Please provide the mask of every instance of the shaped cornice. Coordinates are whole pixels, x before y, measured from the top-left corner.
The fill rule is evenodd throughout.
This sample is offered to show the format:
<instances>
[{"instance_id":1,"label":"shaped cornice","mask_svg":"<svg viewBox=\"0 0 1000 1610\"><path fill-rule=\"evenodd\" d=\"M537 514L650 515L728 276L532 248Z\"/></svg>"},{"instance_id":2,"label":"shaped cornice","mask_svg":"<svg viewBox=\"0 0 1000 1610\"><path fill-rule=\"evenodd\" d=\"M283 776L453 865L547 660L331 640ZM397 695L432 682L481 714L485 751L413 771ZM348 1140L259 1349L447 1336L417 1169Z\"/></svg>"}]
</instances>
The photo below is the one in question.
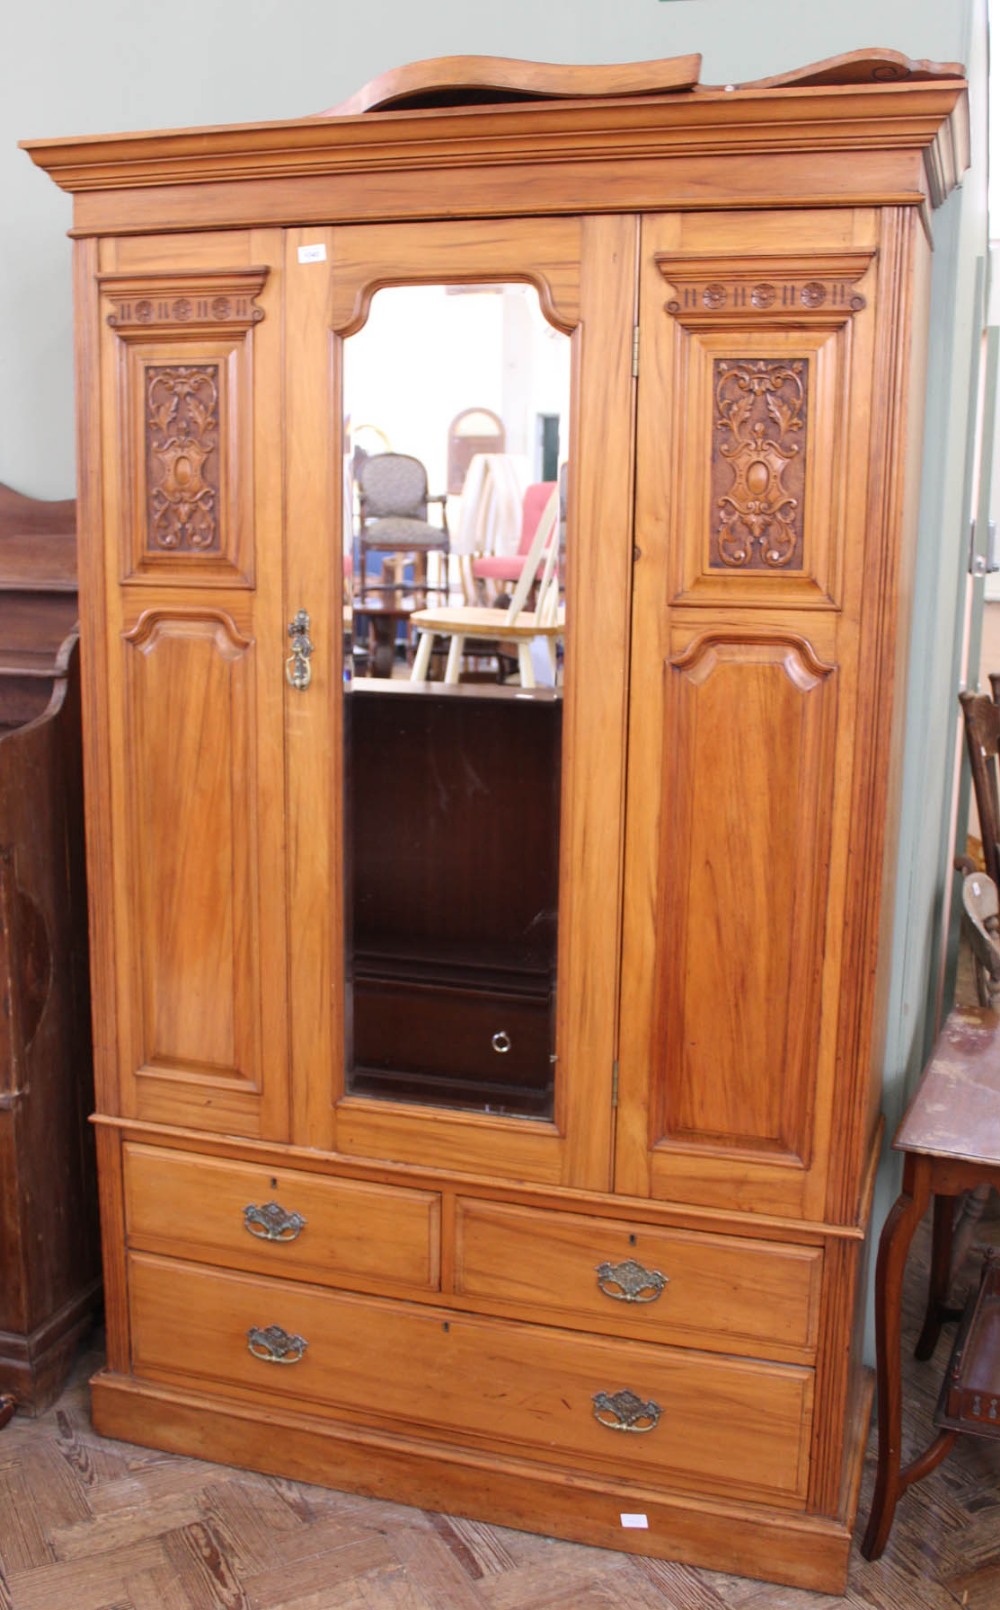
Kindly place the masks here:
<instances>
[{"instance_id":1,"label":"shaped cornice","mask_svg":"<svg viewBox=\"0 0 1000 1610\"><path fill-rule=\"evenodd\" d=\"M506 212L516 210L490 188L508 185L514 168L531 183L532 169L572 166L575 187L559 186L563 200L538 210L605 209L623 170L645 159L752 158L762 169L768 156L813 158L825 152L844 159L843 196L816 192L815 201L847 204L855 199L905 203L942 201L968 164L966 85L956 64L911 63L891 52L871 52L802 70L779 81L724 87L632 87L620 93L594 95L552 90L547 98L309 117L283 122L22 142L32 159L64 189L78 194L143 190L143 210L133 227L153 227L162 209L149 199L162 187L214 183L252 185L269 180L354 178L367 186L379 175L460 170L476 173L486 201ZM908 170L905 184L882 179L882 190L851 185L850 152L912 153L923 161L924 180ZM245 214L226 222L280 218L276 199L264 210L247 195ZM593 197L583 193L590 173L600 181ZM679 81L691 74L669 63ZM651 64L612 70L620 75ZM422 215L414 199L410 215Z\"/></svg>"}]
</instances>

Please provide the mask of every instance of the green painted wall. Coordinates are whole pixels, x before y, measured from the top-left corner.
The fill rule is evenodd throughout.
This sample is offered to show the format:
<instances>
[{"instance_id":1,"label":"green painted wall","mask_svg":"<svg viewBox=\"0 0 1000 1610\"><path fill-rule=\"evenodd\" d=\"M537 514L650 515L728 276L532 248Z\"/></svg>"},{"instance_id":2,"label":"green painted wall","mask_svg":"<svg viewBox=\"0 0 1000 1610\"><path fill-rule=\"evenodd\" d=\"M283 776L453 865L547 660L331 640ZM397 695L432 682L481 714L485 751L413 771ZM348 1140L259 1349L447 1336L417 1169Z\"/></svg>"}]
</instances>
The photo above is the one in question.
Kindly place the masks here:
<instances>
[{"instance_id":1,"label":"green painted wall","mask_svg":"<svg viewBox=\"0 0 1000 1610\"><path fill-rule=\"evenodd\" d=\"M730 82L776 73L837 53L877 44L932 59L966 61L973 86L974 166L964 185L937 215L931 363L904 781L905 790L885 1070L887 1118L892 1126L929 1042L942 952L942 913L951 891L949 823L957 671L955 646L967 517L963 492L977 259L986 256L985 147L986 0L843 0L828 8L796 0L555 0L510 0L489 9L468 0L437 0L433 8L402 0L257 0L250 9L231 0L175 0L169 10L138 7L133 0L36 0L5 20L0 99L0 478L39 496L66 496L73 488L68 200L14 148L17 138L296 116L334 104L382 70L419 57L480 52L569 62L631 60L699 50L704 55L703 82ZM879 1213L891 1188L891 1168L880 1193Z\"/></svg>"}]
</instances>

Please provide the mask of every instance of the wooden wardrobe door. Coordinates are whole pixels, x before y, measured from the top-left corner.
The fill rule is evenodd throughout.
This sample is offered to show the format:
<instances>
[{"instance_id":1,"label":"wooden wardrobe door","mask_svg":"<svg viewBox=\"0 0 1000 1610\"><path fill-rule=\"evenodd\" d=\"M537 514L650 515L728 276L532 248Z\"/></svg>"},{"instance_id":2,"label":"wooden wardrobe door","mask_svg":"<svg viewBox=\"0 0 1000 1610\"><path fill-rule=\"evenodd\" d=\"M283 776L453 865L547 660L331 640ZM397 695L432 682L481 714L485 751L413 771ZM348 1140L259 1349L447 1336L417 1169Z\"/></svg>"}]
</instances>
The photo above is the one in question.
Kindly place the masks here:
<instances>
[{"instance_id":1,"label":"wooden wardrobe door","mask_svg":"<svg viewBox=\"0 0 1000 1610\"><path fill-rule=\"evenodd\" d=\"M884 761L864 754L859 741L859 631L866 583L878 576L878 542L891 557L895 536L869 527L870 401L876 307L876 214L846 211L796 214L795 225L779 214L643 219L636 532L617 1186L622 1190L724 1208L823 1218L834 1135L839 1063L872 999L856 958L843 952L852 847L857 860L863 790ZM877 875L867 897L877 903Z\"/></svg>"},{"instance_id":2,"label":"wooden wardrobe door","mask_svg":"<svg viewBox=\"0 0 1000 1610\"><path fill-rule=\"evenodd\" d=\"M110 243L100 284L108 691L96 690L107 732L108 771L95 803L94 841L105 844L113 866L114 908L99 919L113 920L121 1110L129 1117L266 1138L287 1137L283 844L283 700L286 641L281 592L280 266L274 248L281 236L262 233L184 241Z\"/></svg>"},{"instance_id":3,"label":"wooden wardrobe door","mask_svg":"<svg viewBox=\"0 0 1000 1610\"><path fill-rule=\"evenodd\" d=\"M607 1187L611 1170L611 1126L624 744L624 654L627 641L632 441L631 333L634 315L635 219L601 217L376 225L289 232L287 261L288 570L289 604L309 610L316 624L311 686L290 701L288 750L295 1134L303 1142L351 1155L545 1182ZM366 323L372 296L383 286L516 282L534 284L547 319L571 338L573 367L568 501L566 678L563 692L555 1102L551 1114L522 1118L437 1100L384 1098L356 1091L345 1077L344 775L341 545L343 520L341 375L346 341ZM411 771L391 766L384 787L419 792ZM364 722L364 693L350 693L354 724ZM510 754L509 771L517 777L517 753Z\"/></svg>"}]
</instances>

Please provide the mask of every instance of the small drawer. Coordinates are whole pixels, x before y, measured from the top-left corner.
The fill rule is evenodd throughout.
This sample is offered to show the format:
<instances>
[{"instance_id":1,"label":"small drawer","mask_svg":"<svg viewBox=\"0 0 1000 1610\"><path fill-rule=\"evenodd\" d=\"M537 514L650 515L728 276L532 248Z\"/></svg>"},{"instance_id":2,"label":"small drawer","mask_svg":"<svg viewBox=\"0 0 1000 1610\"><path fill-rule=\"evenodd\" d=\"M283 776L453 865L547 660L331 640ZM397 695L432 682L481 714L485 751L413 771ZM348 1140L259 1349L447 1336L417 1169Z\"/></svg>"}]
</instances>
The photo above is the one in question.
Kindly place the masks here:
<instances>
[{"instance_id":1,"label":"small drawer","mask_svg":"<svg viewBox=\"0 0 1000 1610\"><path fill-rule=\"evenodd\" d=\"M456 1220L455 1292L465 1297L513 1305L531 1315L558 1323L727 1352L756 1353L809 1362L815 1353L822 1259L821 1248L658 1227L566 1213L547 1213L465 1198L458 1201Z\"/></svg>"},{"instance_id":2,"label":"small drawer","mask_svg":"<svg viewBox=\"0 0 1000 1610\"><path fill-rule=\"evenodd\" d=\"M254 1401L263 1409L309 1410L360 1428L378 1428L421 1439L503 1452L564 1468L802 1508L807 1484L813 1389L811 1370L599 1337L271 1281L133 1253L128 1263L135 1375L205 1393Z\"/></svg>"},{"instance_id":3,"label":"small drawer","mask_svg":"<svg viewBox=\"0 0 1000 1610\"><path fill-rule=\"evenodd\" d=\"M434 984L358 977L353 990L355 1089L365 1088L357 1079L391 1084L393 1076L419 1081L418 1090L430 1079L436 1089L451 1084L458 1095L477 1090L502 1109L504 1092L546 1098L552 1080L553 1002L549 995L454 987Z\"/></svg>"},{"instance_id":4,"label":"small drawer","mask_svg":"<svg viewBox=\"0 0 1000 1610\"><path fill-rule=\"evenodd\" d=\"M440 1203L437 1194L196 1155L129 1143L124 1147L124 1182L127 1232L130 1247L337 1286L354 1283L432 1291L439 1287Z\"/></svg>"}]
</instances>

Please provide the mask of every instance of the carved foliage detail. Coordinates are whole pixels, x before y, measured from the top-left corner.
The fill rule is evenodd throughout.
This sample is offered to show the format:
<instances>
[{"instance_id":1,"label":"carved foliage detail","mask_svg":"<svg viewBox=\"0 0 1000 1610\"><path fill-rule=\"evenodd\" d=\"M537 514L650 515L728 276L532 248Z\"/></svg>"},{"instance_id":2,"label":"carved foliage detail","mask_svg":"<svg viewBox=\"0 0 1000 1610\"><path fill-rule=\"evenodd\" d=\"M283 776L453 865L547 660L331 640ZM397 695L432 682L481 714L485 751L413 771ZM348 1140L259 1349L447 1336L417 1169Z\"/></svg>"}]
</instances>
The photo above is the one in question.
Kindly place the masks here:
<instances>
[{"instance_id":1,"label":"carved foliage detail","mask_svg":"<svg viewBox=\"0 0 1000 1610\"><path fill-rule=\"evenodd\" d=\"M220 549L219 495L220 490L219 438L220 424L219 366L215 364L151 366L146 369L145 423L148 551L211 552Z\"/></svg>"},{"instance_id":2,"label":"carved foliage detail","mask_svg":"<svg viewBox=\"0 0 1000 1610\"><path fill-rule=\"evenodd\" d=\"M802 563L808 375L807 358L783 360L718 359L714 364L715 434L712 458L712 521L710 567L776 570Z\"/></svg>"}]
</instances>

